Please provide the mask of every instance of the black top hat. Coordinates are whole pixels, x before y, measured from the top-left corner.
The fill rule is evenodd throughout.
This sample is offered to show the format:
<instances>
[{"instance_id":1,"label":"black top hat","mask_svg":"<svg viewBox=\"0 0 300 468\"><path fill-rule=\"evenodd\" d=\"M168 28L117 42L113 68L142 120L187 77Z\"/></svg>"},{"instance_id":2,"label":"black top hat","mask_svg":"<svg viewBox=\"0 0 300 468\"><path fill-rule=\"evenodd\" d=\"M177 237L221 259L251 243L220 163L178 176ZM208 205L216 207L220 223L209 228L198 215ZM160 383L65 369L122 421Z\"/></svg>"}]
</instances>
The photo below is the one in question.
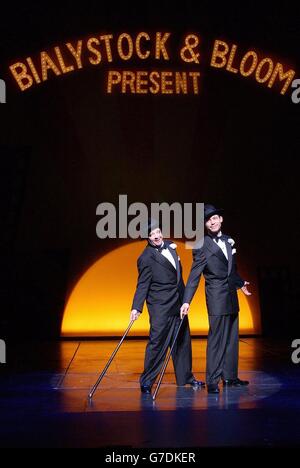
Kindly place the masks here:
<instances>
[{"instance_id":1,"label":"black top hat","mask_svg":"<svg viewBox=\"0 0 300 468\"><path fill-rule=\"evenodd\" d=\"M143 238L147 238L154 229L161 228L159 221L158 221L154 219L148 219L147 225L141 226L141 237Z\"/></svg>"},{"instance_id":2,"label":"black top hat","mask_svg":"<svg viewBox=\"0 0 300 468\"><path fill-rule=\"evenodd\" d=\"M215 215L219 215L223 213L225 211L221 208L217 208L212 205L208 204L205 204L204 207L204 218L206 222L211 216Z\"/></svg>"}]
</instances>

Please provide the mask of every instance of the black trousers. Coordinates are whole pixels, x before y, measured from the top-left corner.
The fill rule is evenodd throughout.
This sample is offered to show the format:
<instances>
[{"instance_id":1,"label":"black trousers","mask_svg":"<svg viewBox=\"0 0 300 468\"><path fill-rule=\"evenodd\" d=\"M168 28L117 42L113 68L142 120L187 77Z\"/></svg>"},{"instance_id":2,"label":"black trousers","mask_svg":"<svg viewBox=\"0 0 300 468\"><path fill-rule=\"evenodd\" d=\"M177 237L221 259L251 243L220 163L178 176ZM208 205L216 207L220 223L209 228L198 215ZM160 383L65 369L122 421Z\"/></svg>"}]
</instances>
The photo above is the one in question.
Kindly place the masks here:
<instances>
[{"instance_id":1,"label":"black trousers","mask_svg":"<svg viewBox=\"0 0 300 468\"><path fill-rule=\"evenodd\" d=\"M152 386L161 369L169 347L172 345L174 337L180 323L180 316L172 316L158 317L150 317L150 331L149 340L146 349L145 355L144 370L140 378L140 384ZM192 368L192 356L190 332L188 318L186 317L182 325L172 353L172 357L176 380L177 385L184 385L193 379Z\"/></svg>"},{"instance_id":2,"label":"black trousers","mask_svg":"<svg viewBox=\"0 0 300 468\"><path fill-rule=\"evenodd\" d=\"M239 333L239 329L238 314L232 315L215 316L209 315L209 331L207 345L206 380L207 384L217 384L221 378L226 379L236 379L238 375Z\"/></svg>"}]
</instances>

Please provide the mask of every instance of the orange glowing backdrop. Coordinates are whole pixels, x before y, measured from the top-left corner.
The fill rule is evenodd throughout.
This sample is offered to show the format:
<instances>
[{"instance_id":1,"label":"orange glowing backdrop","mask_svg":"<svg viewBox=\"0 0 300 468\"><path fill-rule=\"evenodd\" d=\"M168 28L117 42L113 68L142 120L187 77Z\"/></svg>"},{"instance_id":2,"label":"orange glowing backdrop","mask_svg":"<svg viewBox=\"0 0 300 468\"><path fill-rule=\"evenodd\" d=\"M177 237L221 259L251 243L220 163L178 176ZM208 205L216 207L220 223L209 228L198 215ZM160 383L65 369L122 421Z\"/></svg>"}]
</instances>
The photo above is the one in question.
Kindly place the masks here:
<instances>
[{"instance_id":1,"label":"orange glowing backdrop","mask_svg":"<svg viewBox=\"0 0 300 468\"><path fill-rule=\"evenodd\" d=\"M127 244L108 253L95 262L82 276L75 286L67 302L64 313L61 333L63 337L82 336L119 336L123 334L129 322L129 314L137 280L137 269L136 262L146 243L139 241ZM197 292L194 298L189 315L191 334L207 335L208 323L204 291L204 279L202 278ZM243 293L239 292L240 310L240 331L246 334L255 334L259 332L259 325L257 305L252 295L249 300ZM145 306L142 314L130 330L130 335L143 336L148 334L149 327L148 314ZM186 281L192 260L192 251L185 249L184 243L176 240L177 250L182 262L185 282Z\"/></svg>"}]
</instances>

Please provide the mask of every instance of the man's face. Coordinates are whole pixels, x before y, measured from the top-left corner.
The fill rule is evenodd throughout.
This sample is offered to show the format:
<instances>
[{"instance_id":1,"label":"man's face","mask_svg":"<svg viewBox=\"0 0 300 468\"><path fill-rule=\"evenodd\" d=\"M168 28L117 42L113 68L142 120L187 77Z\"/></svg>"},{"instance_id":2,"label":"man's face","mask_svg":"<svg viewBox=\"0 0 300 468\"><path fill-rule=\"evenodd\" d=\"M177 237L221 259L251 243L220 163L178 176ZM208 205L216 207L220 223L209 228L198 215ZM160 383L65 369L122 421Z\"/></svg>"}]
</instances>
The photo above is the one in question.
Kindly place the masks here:
<instances>
[{"instance_id":1,"label":"man's face","mask_svg":"<svg viewBox=\"0 0 300 468\"><path fill-rule=\"evenodd\" d=\"M161 231L158 227L150 232L149 239L152 244L156 246L160 246L163 240L163 236Z\"/></svg>"},{"instance_id":2,"label":"man's face","mask_svg":"<svg viewBox=\"0 0 300 468\"><path fill-rule=\"evenodd\" d=\"M209 233L216 235L221 229L222 224L223 220L222 216L217 215L213 215L206 221L205 225Z\"/></svg>"}]
</instances>

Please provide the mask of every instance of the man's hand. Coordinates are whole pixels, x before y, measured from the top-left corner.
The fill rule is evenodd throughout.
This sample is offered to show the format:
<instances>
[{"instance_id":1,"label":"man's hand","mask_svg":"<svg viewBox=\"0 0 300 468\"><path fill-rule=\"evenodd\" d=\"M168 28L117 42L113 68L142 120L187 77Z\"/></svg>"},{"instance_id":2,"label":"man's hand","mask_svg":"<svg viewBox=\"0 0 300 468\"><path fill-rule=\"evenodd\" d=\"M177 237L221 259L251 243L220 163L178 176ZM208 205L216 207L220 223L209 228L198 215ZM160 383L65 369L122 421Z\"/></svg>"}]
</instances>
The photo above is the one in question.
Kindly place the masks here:
<instances>
[{"instance_id":1,"label":"man's hand","mask_svg":"<svg viewBox=\"0 0 300 468\"><path fill-rule=\"evenodd\" d=\"M132 311L131 309L130 316L130 321L137 320L141 313L135 309L133 309Z\"/></svg>"},{"instance_id":2,"label":"man's hand","mask_svg":"<svg viewBox=\"0 0 300 468\"><path fill-rule=\"evenodd\" d=\"M180 317L182 320L184 316L188 314L190 305L188 303L184 303L181 307L180 312Z\"/></svg>"},{"instance_id":3,"label":"man's hand","mask_svg":"<svg viewBox=\"0 0 300 468\"><path fill-rule=\"evenodd\" d=\"M250 283L246 281L245 280L244 285L241 289L246 296L249 296L253 294L247 289L247 285L251 284Z\"/></svg>"}]
</instances>

